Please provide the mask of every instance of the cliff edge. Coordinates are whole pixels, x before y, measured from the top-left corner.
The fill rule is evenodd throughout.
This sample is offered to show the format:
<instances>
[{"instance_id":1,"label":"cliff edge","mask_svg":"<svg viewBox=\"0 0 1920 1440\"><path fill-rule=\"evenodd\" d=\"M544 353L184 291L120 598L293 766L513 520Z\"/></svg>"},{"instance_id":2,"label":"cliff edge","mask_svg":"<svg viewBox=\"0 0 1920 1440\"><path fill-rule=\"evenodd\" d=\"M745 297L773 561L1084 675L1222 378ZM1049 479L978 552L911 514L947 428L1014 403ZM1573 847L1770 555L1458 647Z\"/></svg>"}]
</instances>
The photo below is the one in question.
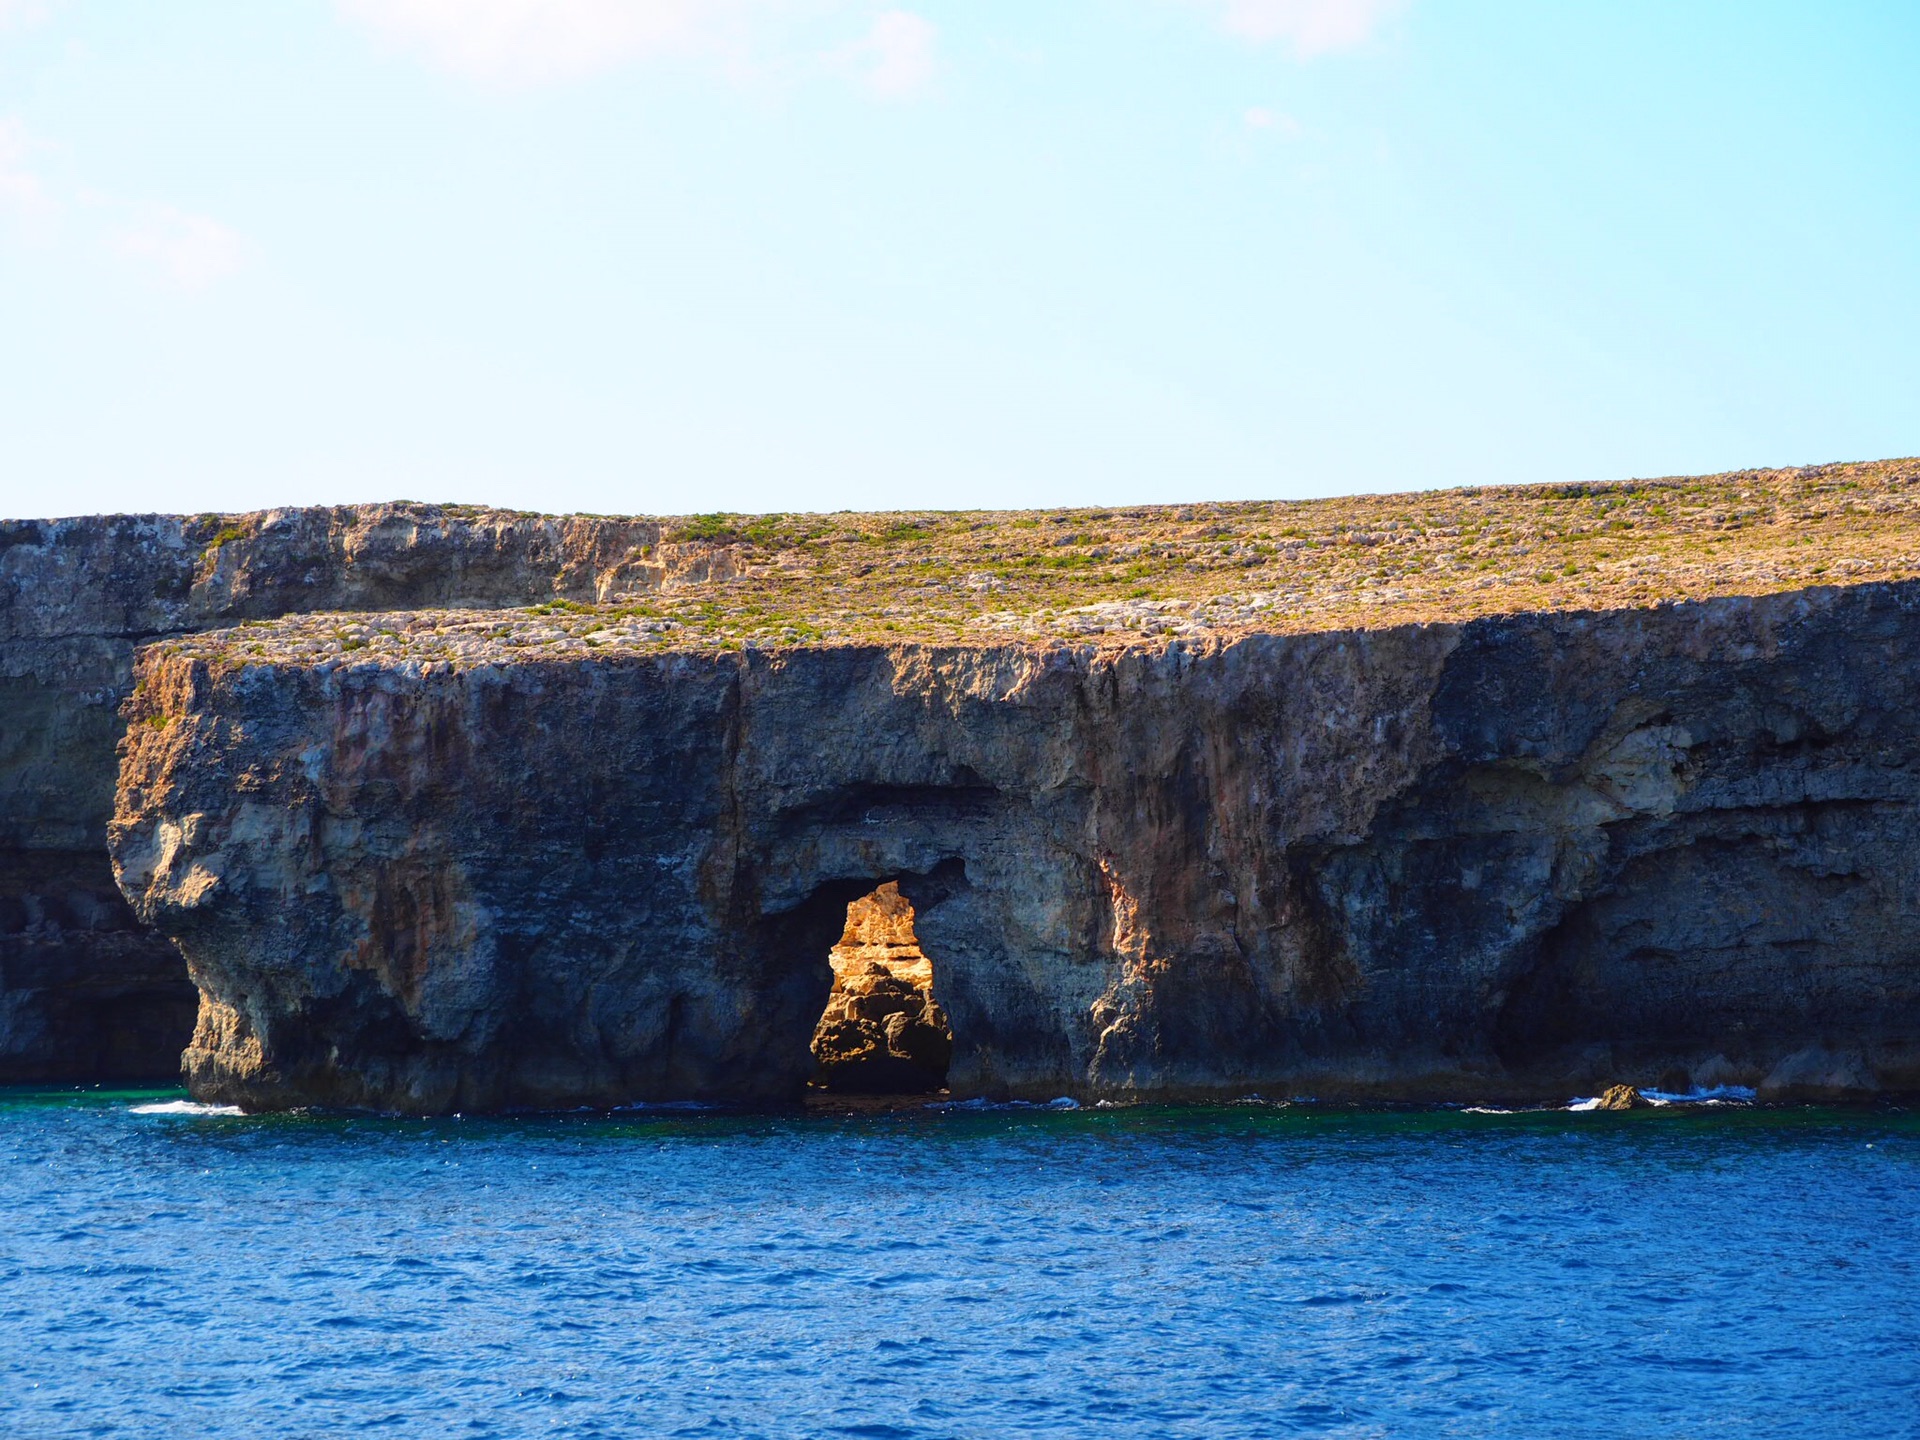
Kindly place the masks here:
<instances>
[{"instance_id":1,"label":"cliff edge","mask_svg":"<svg viewBox=\"0 0 1920 1440\"><path fill-rule=\"evenodd\" d=\"M733 834L738 858L705 860L695 889L700 908L681 913L691 950L726 948L728 965L757 965L755 927L779 921L797 881L761 873L790 863L760 826L801 823L780 816L789 789L817 796L824 814L879 793L922 819L929 835L983 835L988 811L1010 826L980 854L932 839L908 856L884 819L857 831L899 859L854 866L828 857L791 862L838 898L839 888L896 880L921 925L939 929L992 865L1056 864L1081 887L1086 864L1131 853L1117 836L1113 796L1149 807L1144 826L1173 826L1171 840L1096 887L1110 901L993 900L1002 943L1021 958L976 970L943 962L929 992L839 997L853 1010L875 1010L841 1037L851 1056L879 1046L896 1001L922 1017L896 1059L944 1056L948 985L1015 994L1007 974L1051 973L1052 956L1100 952L1106 941L1061 938L1060 917L1105 903L1101 926L1161 894L1139 934L1156 995L1229 953L1266 974L1279 950L1302 976L1344 973L1342 956L1384 941L1342 940L1338 946L1292 926L1350 844L1273 816L1332 803L1322 791L1332 784L1343 806L1372 791L1271 767L1335 764L1317 746L1425 777L1383 797L1376 819L1336 833L1384 844L1380 826L1438 783L1453 752L1422 750L1403 737L1454 733L1435 729L1436 691L1412 654L1507 628L1579 624L1584 635L1666 623L1694 604L1805 608L1810 617L1843 603L1823 596L1897 594L1920 574L1920 461L1879 462L1588 485L1492 488L1312 501L1001 513L560 518L463 506L401 504L0 523L0 1083L158 1079L173 1073L198 1017L203 1040L224 1025L196 956L192 921L163 878L149 884L125 836L197 834L192 817L219 817L251 791L220 793L212 776L237 766L234 785L287 784L284 755L269 763L272 733L330 735L317 716L363 685L388 696L398 715L451 706L437 732L460 749L449 773L494 786L516 766L530 806L542 805L555 755L535 752L565 731L595 775L596 750L629 757L641 771L682 745L644 813L687 852ZM299 751L319 767L327 843L299 863L315 866L300 894L340 890L334 864L352 869L358 852L340 836L382 812L398 781L351 778L359 761L343 758L309 735ZM443 954L407 935L432 936L437 912L401 885L396 911L385 900L348 902L336 943L360 955ZM1266 850L1282 856L1292 880L1246 892L1239 880L1218 892L1235 896L1229 925L1200 881L1166 879L1241 853L1212 832L1249 835L1266 826ZM410 792L405 814L381 819L372 856L414 826L421 866L440 866L442 814L464 813L457 794ZM1052 1083L1019 1075L1059 1074L1063 1088L1098 1089L1078 1059L1051 1071L956 1049L954 1078L1008 1091ZM1022 681L988 708L914 695L933 681L889 678L890 707L837 717L832 704L865 705L873 674L940 675L955 695L996 694L1008 675L1053 677ZM1827 1078L1885 1088L1898 1079L1883 1035L1876 1061L1860 1060L1845 1040L1809 1042L1803 1070L1840 1054ZM1890 786L1903 773L1894 720L1874 751L1852 721L1809 733L1852 747L1850 763ZM1889 677L1846 669L1893 664L1837 630L1824 643L1847 656L1821 673L1838 694L1879 694ZM1113 708L1123 677L1167 673L1157 720L1177 741L1145 740L1141 718ZM1293 655L1364 655L1367 683L1351 693L1318 677L1288 679ZM1142 1060L1140 1093L1209 1084L1170 1060L1186 1042L1156 1039ZM1261 687L1305 685L1331 708L1319 719L1271 731L1272 698ZM1006 1002L1042 1015L1056 1054L1085 1055L1049 986L1033 979L1039 999ZM658 709L660 723L734 736L716 759L701 738L634 738L620 728ZM772 1015L781 1005L821 1014L814 968L803 984L784 973L770 980ZM1893 889L1867 933L1882 960L1898 951L1893 917L1904 913ZM1246 680L1250 719L1205 698L1270 664L1277 679ZM518 705L516 722L531 727L523 737L458 708L462 704ZM767 735L791 723L794 753L776 769L756 769ZM505 923L493 900L447 899L482 931ZM995 759L993 743L955 738L961 712L1016 747ZM809 901L828 948L849 898ZM1616 694L1659 707L1658 681L1615 675ZM802 676L853 688L785 709ZM1140 1028L1132 1019L1100 1051L1109 1075ZM582 735L565 708L605 704L604 724ZM117 885L106 847L109 822L118 813L124 861ZM367 741L366 764L400 764L377 726ZM1536 1073L1511 1045L1496 1055L1505 1078ZM496 818L510 834L530 823L502 791ZM1269 798L1240 816L1228 802L1243 783ZM591 805L613 806L621 776L594 781ZM712 991L716 1015L748 1003L730 986ZM641 1074L621 1055L578 1074ZM1145 981L1112 991L1129 1016ZM1407 719L1380 697L1411 686ZM1097 822L1097 839L1046 839ZM642 926L609 966L632 964ZM682 995L674 1025L705 1012ZM228 1055L219 1043L193 1043L193 1057ZM708 815L702 786L728 798ZM1809 956L1833 952L1826 938L1807 941ZM538 883L552 889L571 874L564 866ZM819 831L819 845L839 845L834 826ZM242 720L245 702L274 720ZM128 769L116 798L115 775L124 750ZM1247 995L1280 994L1267 979ZM389 1082L367 1082L368 1104Z\"/></svg>"},{"instance_id":2,"label":"cliff edge","mask_svg":"<svg viewBox=\"0 0 1920 1440\"><path fill-rule=\"evenodd\" d=\"M624 594L669 588L686 569L654 521L532 516L474 508L400 504L279 510L236 516L111 516L0 523L0 1083L171 1079L199 1002L174 946L138 923L115 888L104 849L123 722L118 710L132 688L135 648L159 637L316 608L383 609L422 605L491 606L593 600L616 584Z\"/></svg>"},{"instance_id":3,"label":"cliff edge","mask_svg":"<svg viewBox=\"0 0 1920 1440\"><path fill-rule=\"evenodd\" d=\"M906 899L953 1039L948 1084L961 1095L1119 1099L1281 1094L1435 1100L1561 1098L1623 1080L1647 1085L1750 1084L1777 1098L1920 1090L1920 583L1370 629L1088 645L906 645L654 653L651 636L537 642L543 616L459 652L441 624L394 625L380 650L316 648L312 619L170 642L142 652L110 839L118 877L140 918L178 942L203 999L186 1069L196 1095L255 1107L330 1104L419 1112L694 1099L791 1100L805 1082L849 903L889 883Z\"/></svg>"}]
</instances>

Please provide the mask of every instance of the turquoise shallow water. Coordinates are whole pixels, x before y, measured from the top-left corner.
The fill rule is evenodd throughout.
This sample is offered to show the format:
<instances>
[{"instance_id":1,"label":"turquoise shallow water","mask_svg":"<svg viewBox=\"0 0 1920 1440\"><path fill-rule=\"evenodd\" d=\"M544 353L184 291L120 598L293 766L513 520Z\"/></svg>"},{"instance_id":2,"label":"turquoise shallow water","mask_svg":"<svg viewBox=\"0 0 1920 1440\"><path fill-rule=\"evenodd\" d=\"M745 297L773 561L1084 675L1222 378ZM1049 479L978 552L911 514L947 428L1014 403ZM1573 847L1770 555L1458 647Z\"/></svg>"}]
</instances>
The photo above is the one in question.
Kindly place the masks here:
<instances>
[{"instance_id":1,"label":"turquoise shallow water","mask_svg":"<svg viewBox=\"0 0 1920 1440\"><path fill-rule=\"evenodd\" d=\"M1152 1436L1912 1436L1920 1431L1920 1118L1910 1113L1724 1109L1603 1114L1356 1113L1307 1106L1103 1111L955 1110L862 1118L695 1114L421 1122L314 1116L248 1118L151 1110L179 1096L0 1093L0 1433L9 1436Z\"/></svg>"}]
</instances>

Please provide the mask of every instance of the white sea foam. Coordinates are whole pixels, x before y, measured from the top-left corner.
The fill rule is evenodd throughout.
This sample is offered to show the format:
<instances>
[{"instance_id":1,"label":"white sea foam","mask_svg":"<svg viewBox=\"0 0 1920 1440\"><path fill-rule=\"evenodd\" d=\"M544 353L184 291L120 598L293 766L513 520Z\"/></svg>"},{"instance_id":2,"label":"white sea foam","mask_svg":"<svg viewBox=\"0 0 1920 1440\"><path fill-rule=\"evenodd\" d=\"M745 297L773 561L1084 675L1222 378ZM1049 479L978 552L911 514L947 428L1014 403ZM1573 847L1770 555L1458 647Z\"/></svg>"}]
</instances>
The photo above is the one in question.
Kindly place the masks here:
<instances>
[{"instance_id":1,"label":"white sea foam","mask_svg":"<svg viewBox=\"0 0 1920 1440\"><path fill-rule=\"evenodd\" d=\"M209 1104L185 1100L165 1101L132 1106L129 1113L140 1115L238 1116L245 1114L240 1106Z\"/></svg>"},{"instance_id":2,"label":"white sea foam","mask_svg":"<svg viewBox=\"0 0 1920 1440\"><path fill-rule=\"evenodd\" d=\"M1669 1092L1645 1088L1638 1093L1654 1107L1666 1107L1676 1105L1742 1105L1754 1103L1755 1091L1750 1087L1728 1085L1683 1092ZM1600 1097L1588 1097L1575 1100L1565 1107L1568 1111L1592 1111L1600 1108Z\"/></svg>"},{"instance_id":3,"label":"white sea foam","mask_svg":"<svg viewBox=\"0 0 1920 1440\"><path fill-rule=\"evenodd\" d=\"M1679 1104L1751 1104L1755 1099L1755 1090L1751 1087L1730 1085L1698 1089L1686 1092L1670 1092L1648 1089L1640 1093L1655 1106Z\"/></svg>"}]
</instances>

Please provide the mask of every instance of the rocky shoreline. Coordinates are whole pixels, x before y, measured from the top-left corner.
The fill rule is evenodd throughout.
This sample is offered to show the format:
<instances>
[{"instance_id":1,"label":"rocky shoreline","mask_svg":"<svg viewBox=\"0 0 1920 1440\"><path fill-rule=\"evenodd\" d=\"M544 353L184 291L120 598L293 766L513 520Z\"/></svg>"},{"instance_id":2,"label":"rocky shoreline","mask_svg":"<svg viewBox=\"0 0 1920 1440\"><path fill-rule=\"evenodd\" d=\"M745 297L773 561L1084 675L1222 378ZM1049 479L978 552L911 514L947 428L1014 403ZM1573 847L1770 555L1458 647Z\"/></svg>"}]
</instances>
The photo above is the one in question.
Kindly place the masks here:
<instances>
[{"instance_id":1,"label":"rocky shoreline","mask_svg":"<svg viewBox=\"0 0 1920 1440\"><path fill-rule=\"evenodd\" d=\"M1763 1098L1852 1097L1919 1090L1920 585L1895 584L1449 625L1118 647L851 647L775 652L474 656L461 665L415 663L404 653L259 659L212 633L143 652L110 839L118 875L140 918L177 942L204 999L186 1070L195 1095L257 1108L322 1103L419 1112L672 1100L787 1101L804 1086L848 904L889 882L908 900L953 1037L952 1093L1002 1098L1231 1098L1253 1090L1358 1099L1515 1101L1641 1087L1753 1085Z\"/></svg>"},{"instance_id":2,"label":"rocky shoreline","mask_svg":"<svg viewBox=\"0 0 1920 1440\"><path fill-rule=\"evenodd\" d=\"M937 1074L962 1098L1232 1098L1252 1090L1368 1100L1528 1102L1606 1090L1751 1087L1764 1099L1849 1099L1920 1092L1915 651L1920 538L1912 461L1681 482L1067 516L570 518L409 505L0 525L0 1083L109 1083L186 1072L196 1095L257 1107L328 1104L422 1111L700 1098L785 1104L832 1058ZM927 972L830 964L855 906L894 886Z\"/></svg>"}]
</instances>

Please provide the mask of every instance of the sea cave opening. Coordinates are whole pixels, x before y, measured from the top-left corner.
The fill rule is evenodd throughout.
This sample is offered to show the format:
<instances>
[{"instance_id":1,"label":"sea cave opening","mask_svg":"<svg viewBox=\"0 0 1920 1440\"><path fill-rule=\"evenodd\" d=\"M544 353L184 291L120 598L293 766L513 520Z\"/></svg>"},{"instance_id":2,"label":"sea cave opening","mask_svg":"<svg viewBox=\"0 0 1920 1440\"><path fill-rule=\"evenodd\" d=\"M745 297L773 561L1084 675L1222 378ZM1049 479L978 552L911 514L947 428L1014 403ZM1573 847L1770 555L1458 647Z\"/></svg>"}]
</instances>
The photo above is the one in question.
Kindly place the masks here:
<instances>
[{"instance_id":1,"label":"sea cave opening","mask_svg":"<svg viewBox=\"0 0 1920 1440\"><path fill-rule=\"evenodd\" d=\"M924 1094L944 1090L953 1050L953 1037L946 1014L933 997L933 964L921 948L914 929L915 909L893 880L848 904L844 930L829 955L833 978L828 1000L810 1045L816 1063L812 1086L825 1091L859 1094Z\"/></svg>"}]
</instances>

